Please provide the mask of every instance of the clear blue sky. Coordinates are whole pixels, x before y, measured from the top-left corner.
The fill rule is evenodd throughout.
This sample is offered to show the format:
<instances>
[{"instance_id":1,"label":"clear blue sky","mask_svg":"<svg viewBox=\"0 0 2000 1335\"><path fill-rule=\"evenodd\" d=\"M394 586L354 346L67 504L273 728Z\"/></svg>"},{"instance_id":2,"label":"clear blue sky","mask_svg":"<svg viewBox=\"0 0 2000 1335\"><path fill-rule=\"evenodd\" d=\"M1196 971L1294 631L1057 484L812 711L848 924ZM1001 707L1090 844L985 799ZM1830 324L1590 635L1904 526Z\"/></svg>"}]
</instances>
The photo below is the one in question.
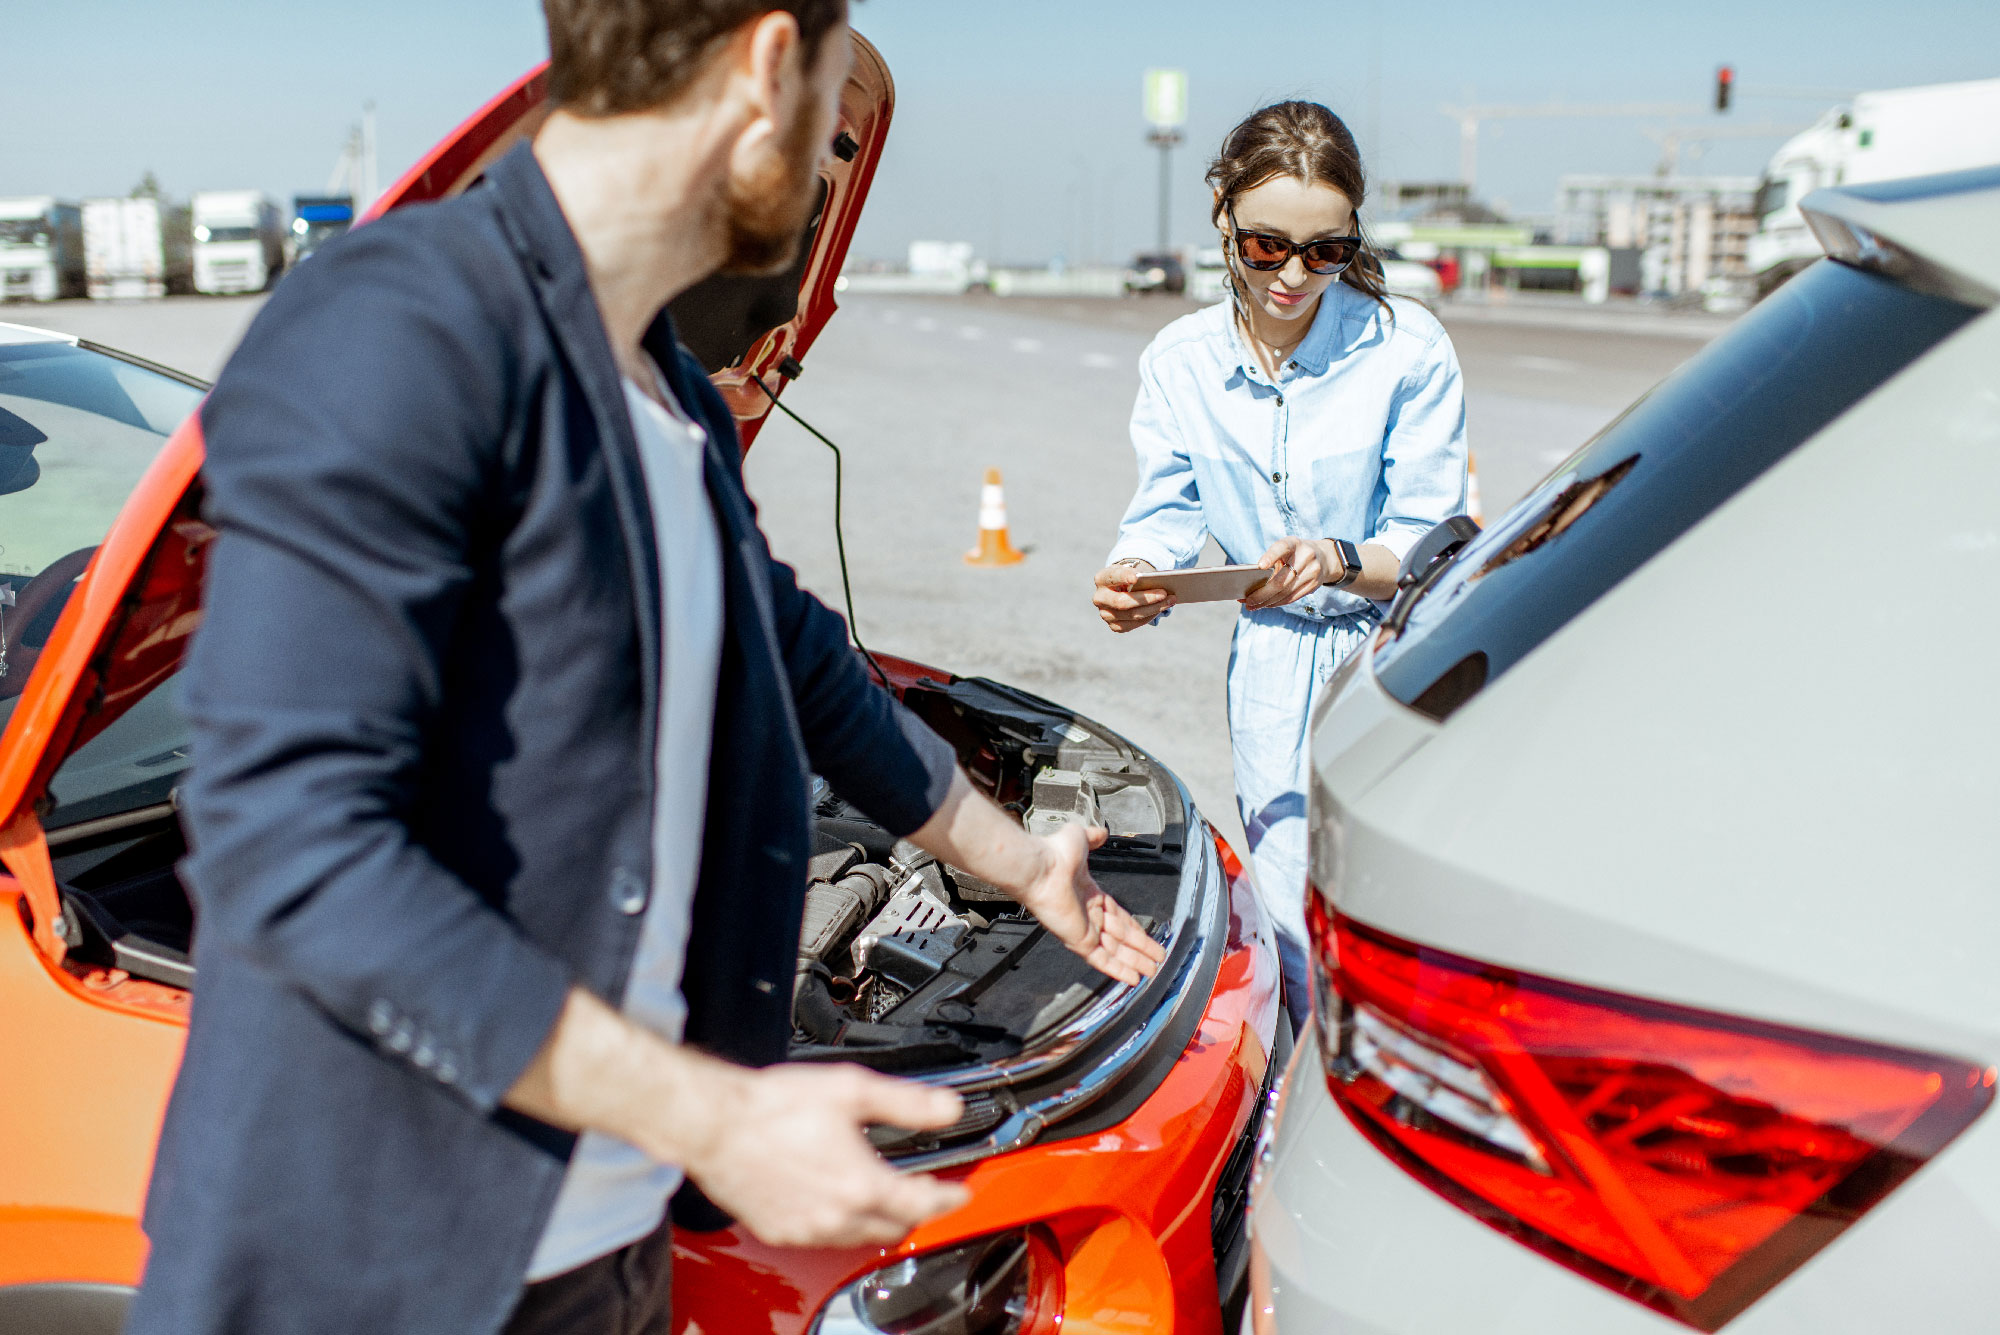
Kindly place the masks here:
<instances>
[{"instance_id":1,"label":"clear blue sky","mask_svg":"<svg viewBox=\"0 0 2000 1335\"><path fill-rule=\"evenodd\" d=\"M1743 93L1731 120L1805 124L1823 103L1757 97L1757 86L1865 89L2000 75L2000 5L1991 0L1908 0L1889 6L1857 0L1681 0L1673 4L1528 5L1305 0L1271 6L1199 0L861 0L855 24L882 49L898 82L899 105L889 150L857 242L857 254L897 257L914 237L967 239L999 259L1119 258L1148 243L1154 228L1156 155L1143 143L1140 74L1152 64L1187 68L1191 82L1189 145L1176 155L1175 239L1192 240L1206 225L1199 165L1233 121L1265 100L1297 94L1323 100L1351 121L1376 178L1454 178L1458 163L1457 128L1436 107L1472 91L1480 102L1706 101L1716 64L1733 61ZM149 168L171 193L253 186L286 196L321 188L364 98L377 101L384 184L488 95L545 54L539 7L531 0L264 0L66 0L7 4L0 193L122 194ZM1563 120L1488 125L1481 144L1481 192L1524 213L1547 212L1562 172L1646 172L1659 152L1636 122ZM1755 174L1776 139L1716 142L1697 169Z\"/></svg>"}]
</instances>

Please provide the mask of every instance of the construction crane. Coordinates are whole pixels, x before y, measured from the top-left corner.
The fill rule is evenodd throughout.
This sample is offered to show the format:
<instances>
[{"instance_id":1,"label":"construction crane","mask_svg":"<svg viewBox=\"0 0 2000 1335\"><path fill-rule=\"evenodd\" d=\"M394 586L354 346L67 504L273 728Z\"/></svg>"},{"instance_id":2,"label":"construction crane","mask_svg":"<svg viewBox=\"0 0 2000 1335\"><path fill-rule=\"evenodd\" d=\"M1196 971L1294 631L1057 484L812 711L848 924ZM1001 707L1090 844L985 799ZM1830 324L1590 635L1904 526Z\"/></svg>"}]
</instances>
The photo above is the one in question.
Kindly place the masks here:
<instances>
[{"instance_id":1,"label":"construction crane","mask_svg":"<svg viewBox=\"0 0 2000 1335\"><path fill-rule=\"evenodd\" d=\"M1468 104L1442 106L1439 110L1459 123L1461 147L1461 177L1470 198L1475 188L1480 123L1491 120L1580 118L1673 120L1707 114L1712 108L1698 103L1669 103L1568 104L1564 102L1524 105L1476 105ZM1837 89L1736 84L1733 66L1718 69L1717 111L1727 111L1730 95L1799 100L1846 100L1852 92ZM1717 130L1647 131L1662 143L1671 170L1678 165L1680 144L1717 139L1760 137L1793 133L1797 128L1760 125Z\"/></svg>"},{"instance_id":2,"label":"construction crane","mask_svg":"<svg viewBox=\"0 0 2000 1335\"><path fill-rule=\"evenodd\" d=\"M1557 102L1537 105L1447 105L1439 108L1444 114L1458 121L1461 141L1461 176L1469 198L1475 191L1479 129L1482 122L1492 120L1577 118L1608 119L1631 118L1670 119L1703 113L1708 109L1698 104L1670 103L1572 104Z\"/></svg>"}]
</instances>

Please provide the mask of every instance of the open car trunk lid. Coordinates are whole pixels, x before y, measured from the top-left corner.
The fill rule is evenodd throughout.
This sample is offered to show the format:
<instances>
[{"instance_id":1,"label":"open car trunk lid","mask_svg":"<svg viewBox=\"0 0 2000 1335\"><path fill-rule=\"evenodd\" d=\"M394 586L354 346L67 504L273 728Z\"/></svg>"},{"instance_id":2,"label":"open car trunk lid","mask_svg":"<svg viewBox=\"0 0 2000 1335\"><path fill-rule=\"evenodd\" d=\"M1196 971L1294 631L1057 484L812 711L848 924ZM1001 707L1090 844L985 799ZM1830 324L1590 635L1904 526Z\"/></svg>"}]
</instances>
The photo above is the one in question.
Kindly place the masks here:
<instances>
[{"instance_id":1,"label":"open car trunk lid","mask_svg":"<svg viewBox=\"0 0 2000 1335\"><path fill-rule=\"evenodd\" d=\"M191 415L170 437L106 535L56 625L0 741L0 861L22 885L32 914L35 939L52 960L62 958L61 902L42 822L50 781L62 763L176 671L199 619L206 549L215 532L202 521L200 417ZM781 367L801 361L835 310L834 289L886 140L895 95L887 67L872 45L856 34L852 69L842 97L834 154L821 173L824 197L798 261L787 272L767 278L713 277L684 294L671 307L683 340L701 359L732 409L746 451L772 405L758 381L781 394ZM362 222L398 207L451 197L474 183L489 165L537 129L549 112L545 65L527 74L456 129L376 202Z\"/></svg>"}]
</instances>

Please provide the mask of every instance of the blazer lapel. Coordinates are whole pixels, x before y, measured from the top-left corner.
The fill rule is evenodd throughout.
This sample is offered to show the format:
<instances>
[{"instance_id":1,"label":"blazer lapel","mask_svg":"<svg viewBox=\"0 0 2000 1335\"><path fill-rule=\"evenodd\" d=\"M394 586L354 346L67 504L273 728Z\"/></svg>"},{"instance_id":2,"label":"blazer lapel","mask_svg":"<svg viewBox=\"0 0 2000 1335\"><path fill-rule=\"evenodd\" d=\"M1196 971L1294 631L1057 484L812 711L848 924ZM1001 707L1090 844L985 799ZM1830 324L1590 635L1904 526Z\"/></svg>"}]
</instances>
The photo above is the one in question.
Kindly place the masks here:
<instances>
[{"instance_id":1,"label":"blazer lapel","mask_svg":"<svg viewBox=\"0 0 2000 1335\"><path fill-rule=\"evenodd\" d=\"M661 676L661 573L644 474L619 372L588 279L582 254L528 143L515 147L488 171L487 180L498 191L503 219L511 226L515 246L526 265L568 361L580 381L597 430L613 492L632 579L635 617L640 630L646 735L656 736Z\"/></svg>"}]
</instances>

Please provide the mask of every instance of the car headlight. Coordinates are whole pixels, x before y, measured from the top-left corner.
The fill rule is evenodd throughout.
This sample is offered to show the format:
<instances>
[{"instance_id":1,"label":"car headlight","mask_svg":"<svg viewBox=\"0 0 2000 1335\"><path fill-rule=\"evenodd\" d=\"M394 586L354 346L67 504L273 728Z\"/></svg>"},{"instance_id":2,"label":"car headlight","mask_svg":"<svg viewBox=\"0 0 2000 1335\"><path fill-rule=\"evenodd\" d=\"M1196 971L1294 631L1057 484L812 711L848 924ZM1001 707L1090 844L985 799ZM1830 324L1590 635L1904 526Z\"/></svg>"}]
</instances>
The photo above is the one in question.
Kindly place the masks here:
<instances>
[{"instance_id":1,"label":"car headlight","mask_svg":"<svg viewBox=\"0 0 2000 1335\"><path fill-rule=\"evenodd\" d=\"M813 1324L812 1335L1053 1335L1059 1328L1064 1295L1061 1262L1053 1243L1038 1230L1028 1229L993 1235L958 1247L913 1256L869 1274L834 1295Z\"/></svg>"}]
</instances>

